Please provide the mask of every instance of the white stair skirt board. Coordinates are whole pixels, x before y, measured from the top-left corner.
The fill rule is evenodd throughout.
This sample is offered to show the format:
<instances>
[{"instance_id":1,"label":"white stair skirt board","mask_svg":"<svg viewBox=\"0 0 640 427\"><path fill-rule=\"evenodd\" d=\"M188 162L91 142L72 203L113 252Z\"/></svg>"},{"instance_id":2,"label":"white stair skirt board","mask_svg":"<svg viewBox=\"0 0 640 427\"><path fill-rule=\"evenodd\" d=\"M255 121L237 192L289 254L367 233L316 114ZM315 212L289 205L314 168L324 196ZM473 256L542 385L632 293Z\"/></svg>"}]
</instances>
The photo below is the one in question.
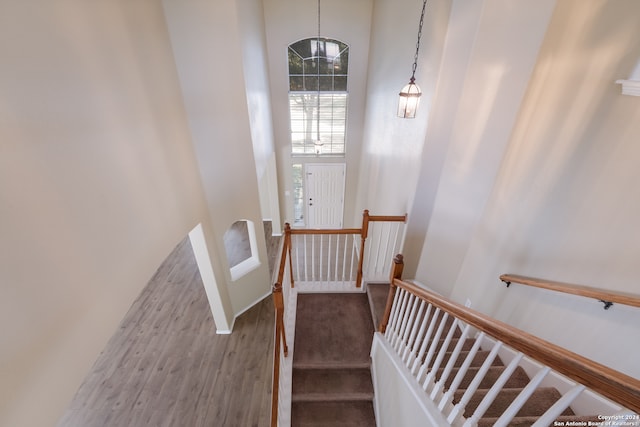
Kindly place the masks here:
<instances>
[{"instance_id":1,"label":"white stair skirt board","mask_svg":"<svg viewBox=\"0 0 640 427\"><path fill-rule=\"evenodd\" d=\"M371 353L372 361L372 374L374 385L374 407L377 421L380 426L392 425L401 427L444 426L450 426L437 407L427 396L420 385L411 374L385 337L377 331L374 335Z\"/></svg>"}]
</instances>

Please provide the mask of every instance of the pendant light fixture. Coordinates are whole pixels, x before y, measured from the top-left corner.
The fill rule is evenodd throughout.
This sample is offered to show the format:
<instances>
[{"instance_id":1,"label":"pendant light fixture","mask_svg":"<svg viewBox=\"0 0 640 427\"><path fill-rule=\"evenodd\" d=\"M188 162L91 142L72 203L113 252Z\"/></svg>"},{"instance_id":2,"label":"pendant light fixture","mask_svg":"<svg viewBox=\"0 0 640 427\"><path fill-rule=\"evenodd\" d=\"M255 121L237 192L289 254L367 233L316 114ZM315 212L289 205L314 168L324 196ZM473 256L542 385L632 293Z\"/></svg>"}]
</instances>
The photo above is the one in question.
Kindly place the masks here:
<instances>
[{"instance_id":1,"label":"pendant light fixture","mask_svg":"<svg viewBox=\"0 0 640 427\"><path fill-rule=\"evenodd\" d=\"M404 86L399 94L398 117L403 118L415 118L416 113L418 106L420 97L422 93L419 87L415 82L415 73L417 68L417 64L423 25L427 0L423 0L423 4L419 24L418 34L411 77L409 83L405 86Z\"/></svg>"}]
</instances>

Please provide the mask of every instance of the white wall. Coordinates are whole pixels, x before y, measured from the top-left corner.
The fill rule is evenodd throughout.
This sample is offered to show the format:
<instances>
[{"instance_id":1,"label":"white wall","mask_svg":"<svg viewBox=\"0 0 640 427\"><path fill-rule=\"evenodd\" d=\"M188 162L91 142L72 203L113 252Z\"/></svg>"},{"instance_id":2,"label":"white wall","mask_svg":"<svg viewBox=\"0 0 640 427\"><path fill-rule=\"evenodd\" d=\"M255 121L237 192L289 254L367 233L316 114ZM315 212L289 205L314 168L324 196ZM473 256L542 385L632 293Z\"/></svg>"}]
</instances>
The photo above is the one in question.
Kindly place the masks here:
<instances>
[{"instance_id":1,"label":"white wall","mask_svg":"<svg viewBox=\"0 0 640 427\"><path fill-rule=\"evenodd\" d=\"M356 209L355 201L360 163L365 96L365 87L367 79L372 0L322 0L321 5L321 35L341 40L349 45L349 76L348 85L349 95L346 158L300 158L292 159L289 129L288 74L287 48L289 44L304 38L317 37L317 0L263 0L264 5L267 41L267 47L278 172L278 180L280 191L280 210L283 221L293 223L293 200L291 196L286 196L284 192L291 192L293 184L290 165L294 163L317 162L346 162L347 166L344 225L348 227L353 226L352 218L358 217L355 224L360 224L362 211Z\"/></svg>"},{"instance_id":2,"label":"white wall","mask_svg":"<svg viewBox=\"0 0 640 427\"><path fill-rule=\"evenodd\" d=\"M105 1L88 3L81 1L54 2L33 0L28 2L8 1L0 5L0 306L0 426L54 426L99 353L133 301L171 250L197 223L209 221L182 102L161 6L153 2Z\"/></svg>"},{"instance_id":3,"label":"white wall","mask_svg":"<svg viewBox=\"0 0 640 427\"><path fill-rule=\"evenodd\" d=\"M467 71L464 100L459 103L457 125L448 148L431 212L424 210L429 219L425 242L415 277L460 302L469 297L477 309L637 378L640 372L635 355L640 352L639 310L617 305L605 312L597 301L514 285L507 289L497 280L500 274L510 272L640 294L638 286L640 243L639 227L640 203L634 192L640 182L638 136L640 132L640 104L637 97L622 96L614 80L629 77L640 56L637 21L640 17L640 3L633 1L604 2L563 0L554 6L552 2L520 2L517 10L510 10L504 2L485 1ZM486 103L492 79L477 80L492 65L504 63L507 67L492 103ZM498 5L503 9L494 19L488 12ZM521 34L529 34L533 38L522 41ZM536 54L536 38L542 42Z\"/></svg>"},{"instance_id":4,"label":"white wall","mask_svg":"<svg viewBox=\"0 0 640 427\"><path fill-rule=\"evenodd\" d=\"M371 352L371 366L374 391L374 406L376 413L376 424L381 427L392 426L412 427L431 426L444 426L448 424L436 406L418 384L408 369L382 334L375 332Z\"/></svg>"},{"instance_id":5,"label":"white wall","mask_svg":"<svg viewBox=\"0 0 640 427\"><path fill-rule=\"evenodd\" d=\"M442 95L434 109L435 120L430 123L428 146L416 199L431 200L433 205L421 206L426 212L422 220L428 218L428 235L421 252L421 261L415 277L426 277L431 287L445 295L457 276L471 238L493 186L497 171L510 137L514 122L553 9L555 0L521 2L516 8L509 0L486 0L482 2L454 2L450 22L439 90ZM420 221L421 215L412 215L410 221ZM436 165L431 161L442 157L442 165ZM439 170L439 176L434 177L433 170ZM431 159L428 155L438 153ZM406 253L415 252L414 247Z\"/></svg>"},{"instance_id":6,"label":"white wall","mask_svg":"<svg viewBox=\"0 0 640 427\"><path fill-rule=\"evenodd\" d=\"M242 46L244 78L254 156L258 181L262 218L271 220L274 233L279 234L281 230L277 181L277 175L273 129L273 121L271 111L271 101L266 52L266 41L262 0L238 0L239 30Z\"/></svg>"},{"instance_id":7,"label":"white wall","mask_svg":"<svg viewBox=\"0 0 640 427\"><path fill-rule=\"evenodd\" d=\"M255 49L252 42L242 40L237 2L212 2L203 0L184 2L164 0L163 4L173 51L176 61L185 107L209 210L215 220L212 225L219 254L225 254L223 238L225 231L237 220L249 220L255 224L260 266L237 280L232 281L225 255L216 270L221 277L217 284L226 287L232 307L232 316L238 315L268 294L271 288L262 219L256 165L262 170L267 162L264 148L258 150L259 162L255 160L249 113L248 99L258 99L256 106L264 107L266 94L260 84L246 86L242 51L245 47ZM266 136L255 144L259 147L269 146L269 137ZM255 11L256 4L244 4L246 10Z\"/></svg>"},{"instance_id":8,"label":"white wall","mask_svg":"<svg viewBox=\"0 0 640 427\"><path fill-rule=\"evenodd\" d=\"M416 184L421 165L421 155L438 77L441 57L451 1L428 2L426 11L415 80L422 90L419 110L415 119L401 119L397 117L398 95L403 86L409 82L414 58L422 2L414 0L375 1L371 37L371 47L362 161L360 172L357 211L368 208L373 214L392 215L403 214L410 211Z\"/></svg>"}]
</instances>

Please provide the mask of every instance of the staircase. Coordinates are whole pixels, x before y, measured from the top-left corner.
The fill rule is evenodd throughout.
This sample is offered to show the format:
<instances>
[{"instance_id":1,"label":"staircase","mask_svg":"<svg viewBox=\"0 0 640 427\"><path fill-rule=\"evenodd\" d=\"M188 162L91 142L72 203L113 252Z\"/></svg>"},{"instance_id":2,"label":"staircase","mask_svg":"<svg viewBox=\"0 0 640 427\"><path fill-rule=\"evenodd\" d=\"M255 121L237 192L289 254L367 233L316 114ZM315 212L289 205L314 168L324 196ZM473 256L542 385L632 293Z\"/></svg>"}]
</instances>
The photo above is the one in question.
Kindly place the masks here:
<instances>
[{"instance_id":1,"label":"staircase","mask_svg":"<svg viewBox=\"0 0 640 427\"><path fill-rule=\"evenodd\" d=\"M373 407L373 387L371 379L369 354L374 330L366 294L361 293L337 294L298 294L296 319L295 348L293 364L291 426L376 426Z\"/></svg>"},{"instance_id":2,"label":"staircase","mask_svg":"<svg viewBox=\"0 0 640 427\"><path fill-rule=\"evenodd\" d=\"M507 381L497 397L478 421L478 427L488 427L493 425L522 390L531 380L522 367L518 366ZM509 426L530 426L562 396L555 388L541 387L536 390L509 424ZM496 356L478 388L465 408L464 417L469 418L479 405L491 386L496 382L506 367L500 358ZM367 290L373 318L378 325L383 314L389 287L385 284L369 284ZM458 403L490 352L480 350L476 354L453 397L453 404ZM555 425L580 425L581 420L586 426L589 421L598 422L597 416L578 416L568 407L556 421L565 423ZM444 389L448 389L473 345L474 339L466 339L452 371L445 382ZM447 348L447 352L435 374L435 383L439 380L451 356L451 351L457 346L461 332L458 328ZM436 349L441 349L445 339L441 339ZM435 356L429 365L430 369L434 366ZM446 323L450 326L452 318ZM570 421L579 424L569 424Z\"/></svg>"}]
</instances>

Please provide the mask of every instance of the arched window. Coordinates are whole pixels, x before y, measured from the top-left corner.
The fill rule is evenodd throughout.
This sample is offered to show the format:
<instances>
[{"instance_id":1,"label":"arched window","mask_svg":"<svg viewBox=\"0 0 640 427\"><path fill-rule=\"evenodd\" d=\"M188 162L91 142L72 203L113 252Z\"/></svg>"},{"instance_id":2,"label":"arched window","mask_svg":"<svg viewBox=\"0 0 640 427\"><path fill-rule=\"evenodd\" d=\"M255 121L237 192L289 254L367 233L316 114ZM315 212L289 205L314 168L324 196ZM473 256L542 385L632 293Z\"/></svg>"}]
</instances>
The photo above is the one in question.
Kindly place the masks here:
<instances>
[{"instance_id":1,"label":"arched window","mask_svg":"<svg viewBox=\"0 0 640 427\"><path fill-rule=\"evenodd\" d=\"M341 41L325 38L308 38L289 45L288 50L289 74L289 95L292 154L296 156L314 155L319 156L345 156L347 107L348 94L347 89L348 60L349 47Z\"/></svg>"}]
</instances>

